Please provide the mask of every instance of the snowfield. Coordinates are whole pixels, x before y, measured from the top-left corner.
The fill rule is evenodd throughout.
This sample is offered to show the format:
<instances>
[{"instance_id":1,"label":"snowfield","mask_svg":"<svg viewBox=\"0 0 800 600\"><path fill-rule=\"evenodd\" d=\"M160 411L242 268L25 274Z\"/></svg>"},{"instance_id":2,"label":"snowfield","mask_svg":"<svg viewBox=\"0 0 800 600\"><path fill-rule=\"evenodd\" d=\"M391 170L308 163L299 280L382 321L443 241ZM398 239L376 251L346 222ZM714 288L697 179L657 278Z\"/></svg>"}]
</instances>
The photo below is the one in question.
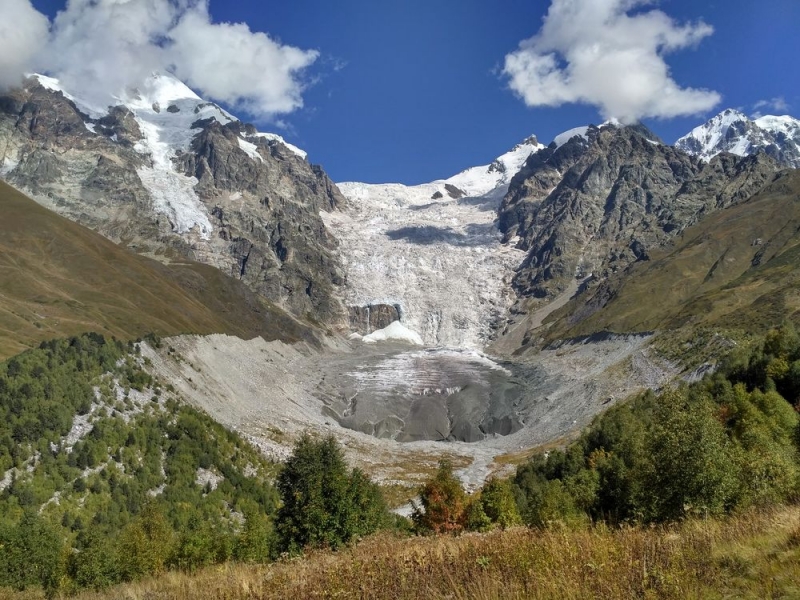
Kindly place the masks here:
<instances>
[{"instance_id":1,"label":"snowfield","mask_svg":"<svg viewBox=\"0 0 800 600\"><path fill-rule=\"evenodd\" d=\"M515 269L525 256L511 244L501 244L496 224L496 212L512 178L530 155L544 147L532 137L488 165L468 169L448 179L420 185L345 183L337 184L350 203L342 211L321 214L328 228L340 242L339 253L347 273L346 302L350 305L367 305L376 303L401 304L403 325L420 336L425 345L481 349L490 341L494 323L503 317L514 300L510 282Z\"/></svg>"}]
</instances>

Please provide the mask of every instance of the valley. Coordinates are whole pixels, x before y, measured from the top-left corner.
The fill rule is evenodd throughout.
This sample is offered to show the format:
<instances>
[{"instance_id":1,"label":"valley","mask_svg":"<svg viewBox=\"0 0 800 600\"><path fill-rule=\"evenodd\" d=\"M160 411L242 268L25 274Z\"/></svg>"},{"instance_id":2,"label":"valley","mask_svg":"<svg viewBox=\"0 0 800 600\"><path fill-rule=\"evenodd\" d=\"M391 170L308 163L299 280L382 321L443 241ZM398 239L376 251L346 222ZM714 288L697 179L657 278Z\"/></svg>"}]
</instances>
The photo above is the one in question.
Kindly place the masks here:
<instances>
[{"instance_id":1,"label":"valley","mask_svg":"<svg viewBox=\"0 0 800 600\"><path fill-rule=\"evenodd\" d=\"M752 254L771 265L790 245L774 246L769 226L733 234L738 250L702 243L715 277L677 296L653 281L652 274L684 267L673 247L714 219L740 223L735 211L772 210L773 195L745 202L795 160L794 122L790 118L750 120L730 111L696 129L674 149L645 128L610 123L567 130L546 147L532 135L487 165L469 168L453 176L420 185L333 183L298 149L274 134L258 132L169 76L155 74L138 90L127 90L113 110L98 109L63 89L56 79L38 76L7 98L0 130L5 139L3 175L45 205L144 256L156 258L151 268L171 275L184 264L219 274L213 290L237 289L244 300L205 297L217 316L224 305L228 321L191 326L171 314L160 321L142 319L137 334L219 333L212 337L169 336L159 350L144 344L154 375L176 388L188 402L252 440L269 458L283 459L302 432L332 433L345 442L348 459L379 480L413 486L444 456L451 456L464 485L475 490L492 473L509 471L531 448L563 442L612 405L638 391L665 386L697 367L713 370L713 352L706 366L682 364L652 347L653 332L675 325L647 306L648 319L630 319L648 289L662 289L664 311L673 297L679 302L683 325L693 322L685 301L721 289L745 275ZM183 289L196 295L210 286L197 280ZM760 150L786 139L782 152ZM751 238L767 240L763 247L750 246ZM26 340L46 339L47 328ZM51 121L63 134L52 136ZM732 146L733 133L745 141Z\"/></svg>"},{"instance_id":2,"label":"valley","mask_svg":"<svg viewBox=\"0 0 800 600\"><path fill-rule=\"evenodd\" d=\"M793 60L800 3L770 0L753 11L735 3L563 0L496 6L490 3L286 3L149 0L0 0L0 600L256 598L467 599L800 597L800 119L790 116L800 98Z\"/></svg>"}]
</instances>

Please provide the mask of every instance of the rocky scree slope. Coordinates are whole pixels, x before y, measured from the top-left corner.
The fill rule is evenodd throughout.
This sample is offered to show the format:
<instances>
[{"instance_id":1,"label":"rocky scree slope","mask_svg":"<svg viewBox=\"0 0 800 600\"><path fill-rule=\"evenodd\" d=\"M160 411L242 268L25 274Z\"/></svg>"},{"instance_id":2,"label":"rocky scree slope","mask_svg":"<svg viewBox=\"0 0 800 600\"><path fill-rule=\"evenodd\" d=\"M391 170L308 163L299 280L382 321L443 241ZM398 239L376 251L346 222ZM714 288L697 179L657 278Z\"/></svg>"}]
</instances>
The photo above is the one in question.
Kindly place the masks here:
<instances>
[{"instance_id":1,"label":"rocky scree slope","mask_svg":"<svg viewBox=\"0 0 800 600\"><path fill-rule=\"evenodd\" d=\"M167 75L153 75L137 89L123 93L115 107L95 107L61 89L56 80L41 76L29 77L24 86L0 96L0 175L44 205L140 253L158 257L163 261L191 259L213 266L244 282L249 288L297 315L328 323L340 322L345 312L336 297L344 276L334 255L335 241L326 231L319 213L337 208L345 200L322 170L308 162L304 153L273 134L260 133L214 105L204 101L180 82Z\"/></svg>"}]
</instances>

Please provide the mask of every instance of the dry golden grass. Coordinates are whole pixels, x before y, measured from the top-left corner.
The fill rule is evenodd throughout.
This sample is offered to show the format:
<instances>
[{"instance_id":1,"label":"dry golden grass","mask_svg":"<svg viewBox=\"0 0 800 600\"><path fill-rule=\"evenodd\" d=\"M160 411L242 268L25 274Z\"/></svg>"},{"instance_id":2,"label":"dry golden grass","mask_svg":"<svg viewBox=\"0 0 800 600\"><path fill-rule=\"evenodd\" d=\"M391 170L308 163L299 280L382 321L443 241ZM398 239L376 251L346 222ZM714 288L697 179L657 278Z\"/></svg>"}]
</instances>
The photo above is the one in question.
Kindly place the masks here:
<instances>
[{"instance_id":1,"label":"dry golden grass","mask_svg":"<svg viewBox=\"0 0 800 600\"><path fill-rule=\"evenodd\" d=\"M191 574L173 573L100 592L81 594L79 600L136 600L217 598L226 600L307 598L412 599L540 599L721 598L800 598L800 508L794 507L769 512L753 513L720 521L694 521L670 527L644 528L534 531L522 528L486 534L451 537L398 539L387 535L372 538L342 552L312 552L305 557L263 566L228 564Z\"/></svg>"},{"instance_id":2,"label":"dry golden grass","mask_svg":"<svg viewBox=\"0 0 800 600\"><path fill-rule=\"evenodd\" d=\"M301 339L310 335L310 329L254 294L241 283L210 266L189 262L168 266L135 254L95 233L52 212L0 181L0 206L4 214L0 226L0 359L19 353L45 340L93 331L127 340L152 332L167 336L180 333L228 333L245 337L261 335L268 339Z\"/></svg>"}]
</instances>

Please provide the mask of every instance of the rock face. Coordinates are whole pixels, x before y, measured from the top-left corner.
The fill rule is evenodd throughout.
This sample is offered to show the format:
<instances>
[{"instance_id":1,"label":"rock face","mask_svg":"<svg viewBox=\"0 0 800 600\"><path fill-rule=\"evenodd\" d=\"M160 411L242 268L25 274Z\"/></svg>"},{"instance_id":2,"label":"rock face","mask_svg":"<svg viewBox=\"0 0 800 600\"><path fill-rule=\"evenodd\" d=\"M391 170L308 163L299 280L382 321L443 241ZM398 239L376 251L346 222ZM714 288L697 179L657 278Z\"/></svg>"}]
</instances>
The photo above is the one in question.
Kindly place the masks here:
<instances>
[{"instance_id":1,"label":"rock face","mask_svg":"<svg viewBox=\"0 0 800 600\"><path fill-rule=\"evenodd\" d=\"M745 199L760 189L779 166L763 153L743 158L724 154L706 163L664 144L642 126L625 127L605 126L601 128L592 127L533 155L514 178L499 211L499 225L506 241L519 236L518 247L528 252L512 280L516 291L523 297L552 298L567 289L573 279L601 280L635 262L648 259L650 249L660 245L707 214Z\"/></svg>"},{"instance_id":2,"label":"rock face","mask_svg":"<svg viewBox=\"0 0 800 600\"><path fill-rule=\"evenodd\" d=\"M272 134L262 134L210 103L204 102L176 79L156 75L116 106L100 110L88 106L59 88L57 81L42 77L30 78L24 86L0 96L0 175L44 205L140 253L172 260L184 257L210 264L237 278L253 290L300 317L330 324L344 324L347 316L338 296L344 277L335 256L336 243L325 228L319 212L333 210L346 201L321 168L308 163L303 152Z\"/></svg>"},{"instance_id":3,"label":"rock face","mask_svg":"<svg viewBox=\"0 0 800 600\"><path fill-rule=\"evenodd\" d=\"M800 120L787 116L764 116L751 119L737 110L727 109L676 141L675 147L707 161L722 152L727 152L740 156L751 155L761 151L772 157L781 166L791 168L800 168Z\"/></svg>"},{"instance_id":4,"label":"rock face","mask_svg":"<svg viewBox=\"0 0 800 600\"><path fill-rule=\"evenodd\" d=\"M348 306L350 330L364 336L374 331L385 328L393 322L401 320L401 308L399 304L390 305L388 304L373 304L366 306Z\"/></svg>"}]
</instances>

